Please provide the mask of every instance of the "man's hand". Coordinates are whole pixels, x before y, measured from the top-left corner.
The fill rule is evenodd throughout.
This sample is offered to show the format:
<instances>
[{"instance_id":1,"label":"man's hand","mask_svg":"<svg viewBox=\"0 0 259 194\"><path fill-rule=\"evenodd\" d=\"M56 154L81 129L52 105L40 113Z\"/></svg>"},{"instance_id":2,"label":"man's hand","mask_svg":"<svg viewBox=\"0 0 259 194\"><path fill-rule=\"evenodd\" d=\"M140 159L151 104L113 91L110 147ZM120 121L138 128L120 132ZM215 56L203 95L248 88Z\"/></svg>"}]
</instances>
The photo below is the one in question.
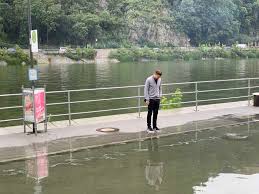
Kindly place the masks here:
<instances>
[{"instance_id":1,"label":"man's hand","mask_svg":"<svg viewBox=\"0 0 259 194\"><path fill-rule=\"evenodd\" d=\"M148 101L145 102L147 106L148 106L150 102Z\"/></svg>"}]
</instances>

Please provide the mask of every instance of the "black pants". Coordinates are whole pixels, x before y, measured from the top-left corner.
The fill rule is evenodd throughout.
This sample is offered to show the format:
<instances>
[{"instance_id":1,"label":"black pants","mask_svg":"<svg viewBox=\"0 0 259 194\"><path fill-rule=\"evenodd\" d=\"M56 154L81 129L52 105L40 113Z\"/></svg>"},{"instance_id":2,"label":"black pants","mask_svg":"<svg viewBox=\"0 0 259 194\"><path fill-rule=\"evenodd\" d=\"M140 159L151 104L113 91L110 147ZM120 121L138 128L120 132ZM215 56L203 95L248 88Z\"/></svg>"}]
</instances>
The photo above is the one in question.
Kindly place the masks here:
<instances>
[{"instance_id":1,"label":"black pants","mask_svg":"<svg viewBox=\"0 0 259 194\"><path fill-rule=\"evenodd\" d=\"M147 126L150 127L151 127L151 119L153 113L153 128L156 128L157 126L157 120L158 112L160 105L160 99L150 99L149 102L148 109L147 122Z\"/></svg>"}]
</instances>

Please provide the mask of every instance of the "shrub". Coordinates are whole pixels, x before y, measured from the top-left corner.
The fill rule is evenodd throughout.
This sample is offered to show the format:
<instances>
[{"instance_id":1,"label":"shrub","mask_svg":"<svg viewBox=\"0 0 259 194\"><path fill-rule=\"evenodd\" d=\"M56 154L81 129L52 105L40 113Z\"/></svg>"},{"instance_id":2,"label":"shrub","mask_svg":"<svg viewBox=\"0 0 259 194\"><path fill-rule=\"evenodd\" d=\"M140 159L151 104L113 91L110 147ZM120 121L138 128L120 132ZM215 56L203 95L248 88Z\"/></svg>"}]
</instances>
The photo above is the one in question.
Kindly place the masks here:
<instances>
[{"instance_id":1,"label":"shrub","mask_svg":"<svg viewBox=\"0 0 259 194\"><path fill-rule=\"evenodd\" d=\"M30 63L30 59L28 55L29 54L27 54L18 46L15 47L16 50L15 57L19 59L21 62L26 62L24 63L28 64ZM33 62L36 63L36 61Z\"/></svg>"},{"instance_id":2,"label":"shrub","mask_svg":"<svg viewBox=\"0 0 259 194\"><path fill-rule=\"evenodd\" d=\"M68 52L64 55L67 57L73 60L78 61L82 59L81 57L76 54L69 52Z\"/></svg>"},{"instance_id":3,"label":"shrub","mask_svg":"<svg viewBox=\"0 0 259 194\"><path fill-rule=\"evenodd\" d=\"M132 47L134 48L121 48L116 50L111 53L109 57L117 59L120 61L134 61L144 59L156 60L165 61L178 59L182 60L199 60L203 58L214 58L212 59L219 58L252 58L259 57L259 49L241 49L237 47L234 47L230 49L226 49L225 47L217 46L212 47L206 46L202 46L197 49L191 51L180 49L175 48L171 48L155 49L146 47L142 48Z\"/></svg>"},{"instance_id":4,"label":"shrub","mask_svg":"<svg viewBox=\"0 0 259 194\"><path fill-rule=\"evenodd\" d=\"M91 60L95 59L96 55L97 55L97 51L95 49L91 48L83 48L82 51L82 58L87 59L93 59Z\"/></svg>"},{"instance_id":5,"label":"shrub","mask_svg":"<svg viewBox=\"0 0 259 194\"><path fill-rule=\"evenodd\" d=\"M77 48L75 51L71 49L68 49L66 53L64 55L69 58L73 60L80 61L78 60L85 59L94 60L96 56L97 52L95 49L91 48Z\"/></svg>"},{"instance_id":6,"label":"shrub","mask_svg":"<svg viewBox=\"0 0 259 194\"><path fill-rule=\"evenodd\" d=\"M200 51L202 56L201 58L226 58L230 57L230 53L222 46L220 46L216 45L212 47L207 45L201 45L198 50Z\"/></svg>"},{"instance_id":7,"label":"shrub","mask_svg":"<svg viewBox=\"0 0 259 194\"><path fill-rule=\"evenodd\" d=\"M109 58L113 58L118 59L118 60L123 62L126 61L134 61L133 53L131 49L127 49L123 48L121 49L117 49L116 51L112 51L109 56Z\"/></svg>"},{"instance_id":8,"label":"shrub","mask_svg":"<svg viewBox=\"0 0 259 194\"><path fill-rule=\"evenodd\" d=\"M5 62L10 65L21 65L23 62L28 65L29 63L30 65L30 59L28 55L28 54L25 53L20 47L16 46L15 49L17 50L13 53L9 53L7 49L0 49L0 60ZM36 63L36 60L32 61L35 63Z\"/></svg>"},{"instance_id":9,"label":"shrub","mask_svg":"<svg viewBox=\"0 0 259 194\"><path fill-rule=\"evenodd\" d=\"M245 56L244 51L241 50L243 49L236 47L238 46L233 46L231 49L231 57L234 58L244 58Z\"/></svg>"},{"instance_id":10,"label":"shrub","mask_svg":"<svg viewBox=\"0 0 259 194\"><path fill-rule=\"evenodd\" d=\"M202 57L202 52L199 50L194 50L196 51L192 51L190 52L191 56L191 59L195 60L199 60L202 59L203 55Z\"/></svg>"},{"instance_id":11,"label":"shrub","mask_svg":"<svg viewBox=\"0 0 259 194\"><path fill-rule=\"evenodd\" d=\"M181 106L182 98L183 96L181 91L178 87L174 92L171 97L167 98L168 97L163 97L161 102L162 106L162 109L166 110L167 109L180 108Z\"/></svg>"},{"instance_id":12,"label":"shrub","mask_svg":"<svg viewBox=\"0 0 259 194\"><path fill-rule=\"evenodd\" d=\"M246 56L249 58L256 58L257 56L256 57L256 52L251 51L247 51Z\"/></svg>"}]
</instances>

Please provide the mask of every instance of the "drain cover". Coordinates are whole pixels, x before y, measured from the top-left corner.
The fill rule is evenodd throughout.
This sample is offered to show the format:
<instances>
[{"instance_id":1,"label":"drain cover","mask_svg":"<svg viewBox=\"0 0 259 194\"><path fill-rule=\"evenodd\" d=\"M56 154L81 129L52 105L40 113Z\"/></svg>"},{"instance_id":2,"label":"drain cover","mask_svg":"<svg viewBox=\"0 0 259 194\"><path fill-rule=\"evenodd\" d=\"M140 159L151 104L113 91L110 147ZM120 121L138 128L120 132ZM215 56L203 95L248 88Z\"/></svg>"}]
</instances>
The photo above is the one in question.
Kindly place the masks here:
<instances>
[{"instance_id":1,"label":"drain cover","mask_svg":"<svg viewBox=\"0 0 259 194\"><path fill-rule=\"evenodd\" d=\"M120 130L118 128L106 127L105 128L101 128L96 130L96 131L101 132L109 133L112 132L116 132Z\"/></svg>"}]
</instances>

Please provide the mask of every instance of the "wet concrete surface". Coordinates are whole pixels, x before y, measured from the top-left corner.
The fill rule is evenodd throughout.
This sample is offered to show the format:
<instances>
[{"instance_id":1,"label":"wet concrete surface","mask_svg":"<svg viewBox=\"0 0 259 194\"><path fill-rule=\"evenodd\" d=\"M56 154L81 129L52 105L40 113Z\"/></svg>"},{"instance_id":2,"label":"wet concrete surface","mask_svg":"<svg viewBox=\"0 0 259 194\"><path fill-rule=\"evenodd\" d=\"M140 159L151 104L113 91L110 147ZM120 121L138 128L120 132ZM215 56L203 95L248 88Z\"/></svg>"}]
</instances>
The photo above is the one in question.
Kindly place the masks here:
<instances>
[{"instance_id":1,"label":"wet concrete surface","mask_svg":"<svg viewBox=\"0 0 259 194\"><path fill-rule=\"evenodd\" d=\"M37 136L20 133L12 133L0 136L0 162L5 162L34 157L34 155L25 151L34 146L38 147L42 144L47 144L49 155L99 147L136 141L142 141L148 138L168 136L180 133L184 133L196 131L209 130L214 130L218 128L231 128L236 125L245 125L257 122L259 118L259 109L251 106L246 106L244 102L232 104L227 103L216 106L202 106L198 112L194 112L193 109L181 109L174 111L161 111L159 119L159 123L162 130L159 134L155 135L147 134L145 124L146 117L137 118L131 114L129 115L119 115L101 120L101 118L93 120L76 120L77 124L72 126L57 127L50 130L46 133L41 133ZM110 133L100 133L95 130L102 127L113 127L120 128L120 132ZM22 128L21 126L16 128L17 130Z\"/></svg>"}]
</instances>

